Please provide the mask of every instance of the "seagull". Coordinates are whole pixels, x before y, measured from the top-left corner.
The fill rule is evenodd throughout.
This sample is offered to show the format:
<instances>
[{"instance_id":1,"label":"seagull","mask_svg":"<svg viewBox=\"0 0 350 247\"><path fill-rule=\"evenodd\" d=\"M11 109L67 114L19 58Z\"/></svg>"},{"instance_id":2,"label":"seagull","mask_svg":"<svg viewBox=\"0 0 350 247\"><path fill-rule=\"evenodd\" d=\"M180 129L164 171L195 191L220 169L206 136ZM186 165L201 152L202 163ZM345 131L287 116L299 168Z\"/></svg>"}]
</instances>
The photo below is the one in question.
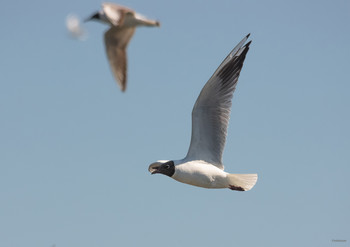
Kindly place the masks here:
<instances>
[{"instance_id":1,"label":"seagull","mask_svg":"<svg viewBox=\"0 0 350 247\"><path fill-rule=\"evenodd\" d=\"M104 38L107 56L111 67L112 72L118 84L123 92L126 90L127 78L127 58L126 49L130 40L134 34L136 26L161 26L158 21L148 19L140 14L126 7L112 3L103 3L101 11L95 13L84 21L94 20L98 20L111 26L105 33Z\"/></svg>"},{"instance_id":2,"label":"seagull","mask_svg":"<svg viewBox=\"0 0 350 247\"><path fill-rule=\"evenodd\" d=\"M192 133L190 146L186 158L179 160L160 160L151 164L148 169L151 174L163 174L183 183L204 188L227 188L238 191L247 191L253 188L257 181L257 174L231 174L224 171L224 166L222 162L222 155L225 144L233 96L243 64L251 42L246 43L249 33L230 53L224 60L203 88L195 103L192 112Z\"/></svg>"}]
</instances>

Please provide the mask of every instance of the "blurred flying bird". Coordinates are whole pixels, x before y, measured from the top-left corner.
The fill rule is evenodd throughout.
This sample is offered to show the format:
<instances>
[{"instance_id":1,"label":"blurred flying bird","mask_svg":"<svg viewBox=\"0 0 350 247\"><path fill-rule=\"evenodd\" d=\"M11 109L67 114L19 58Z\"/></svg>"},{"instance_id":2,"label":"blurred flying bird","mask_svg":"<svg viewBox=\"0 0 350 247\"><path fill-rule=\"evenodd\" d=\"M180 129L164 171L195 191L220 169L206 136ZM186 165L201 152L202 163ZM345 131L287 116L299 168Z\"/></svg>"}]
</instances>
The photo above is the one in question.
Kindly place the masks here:
<instances>
[{"instance_id":1,"label":"blurred flying bird","mask_svg":"<svg viewBox=\"0 0 350 247\"><path fill-rule=\"evenodd\" d=\"M249 36L249 33L230 53L224 60L203 88L193 108L192 115L192 134L190 146L186 157L181 160L163 160L152 163L148 169L151 174L161 173L168 176L180 182L196 186L207 188L228 188L232 190L243 191L249 190L256 184L257 178L257 174L230 174L224 171L224 167L222 163L222 155L225 144L233 96L244 61L250 45L251 41L245 44Z\"/></svg>"},{"instance_id":2,"label":"blurred flying bird","mask_svg":"<svg viewBox=\"0 0 350 247\"><path fill-rule=\"evenodd\" d=\"M69 14L66 18L66 26L68 31L71 36L72 37L79 40L86 40L87 36L87 32L86 31L81 25L80 19L74 14Z\"/></svg>"},{"instance_id":3,"label":"blurred flying bird","mask_svg":"<svg viewBox=\"0 0 350 247\"><path fill-rule=\"evenodd\" d=\"M111 67L112 72L122 91L126 91L127 79L127 58L126 49L130 40L134 34L136 26L161 26L158 21L148 19L145 17L126 7L111 3L102 3L102 10L93 14L90 18L89 18L84 21L97 20L110 25L109 31L108 29L104 35L104 38L107 56Z\"/></svg>"}]
</instances>

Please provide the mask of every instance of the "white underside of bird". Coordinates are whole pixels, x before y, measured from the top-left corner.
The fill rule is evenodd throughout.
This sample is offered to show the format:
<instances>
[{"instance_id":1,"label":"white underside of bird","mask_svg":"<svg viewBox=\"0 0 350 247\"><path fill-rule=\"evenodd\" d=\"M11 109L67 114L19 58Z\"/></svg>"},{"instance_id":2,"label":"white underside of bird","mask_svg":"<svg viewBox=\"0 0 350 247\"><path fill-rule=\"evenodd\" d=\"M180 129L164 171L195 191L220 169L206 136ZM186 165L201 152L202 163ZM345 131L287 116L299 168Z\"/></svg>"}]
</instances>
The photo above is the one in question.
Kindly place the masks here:
<instances>
[{"instance_id":1,"label":"white underside of bird","mask_svg":"<svg viewBox=\"0 0 350 247\"><path fill-rule=\"evenodd\" d=\"M215 166L211 164L204 161L197 160L188 162L182 161L175 162L176 166L175 172L172 179L188 184L200 187L209 188L241 188L246 191L252 188L256 182L257 178L257 174L230 174Z\"/></svg>"}]
</instances>

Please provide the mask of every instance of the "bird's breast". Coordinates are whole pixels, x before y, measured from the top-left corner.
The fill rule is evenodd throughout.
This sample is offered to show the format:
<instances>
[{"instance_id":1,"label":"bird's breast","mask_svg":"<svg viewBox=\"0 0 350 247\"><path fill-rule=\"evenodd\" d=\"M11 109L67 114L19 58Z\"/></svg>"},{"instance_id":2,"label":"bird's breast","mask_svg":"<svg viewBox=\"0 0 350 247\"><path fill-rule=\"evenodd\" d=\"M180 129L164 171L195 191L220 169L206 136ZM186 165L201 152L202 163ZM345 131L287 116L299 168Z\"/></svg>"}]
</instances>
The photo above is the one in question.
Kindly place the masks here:
<instances>
[{"instance_id":1,"label":"bird's breast","mask_svg":"<svg viewBox=\"0 0 350 247\"><path fill-rule=\"evenodd\" d=\"M188 163L180 164L175 166L175 172L172 178L180 182L200 187L209 188L227 188L229 185L227 179L226 172L210 164L206 164L201 162L186 162Z\"/></svg>"}]
</instances>

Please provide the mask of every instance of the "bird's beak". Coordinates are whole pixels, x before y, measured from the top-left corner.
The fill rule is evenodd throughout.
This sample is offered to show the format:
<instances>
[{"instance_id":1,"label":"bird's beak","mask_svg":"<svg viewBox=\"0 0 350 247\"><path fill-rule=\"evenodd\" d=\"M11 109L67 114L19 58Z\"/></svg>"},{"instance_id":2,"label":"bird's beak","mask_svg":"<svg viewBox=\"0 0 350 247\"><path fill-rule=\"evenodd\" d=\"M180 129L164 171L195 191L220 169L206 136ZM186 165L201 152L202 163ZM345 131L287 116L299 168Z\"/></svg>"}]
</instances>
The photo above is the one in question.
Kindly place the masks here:
<instances>
[{"instance_id":1,"label":"bird's beak","mask_svg":"<svg viewBox=\"0 0 350 247\"><path fill-rule=\"evenodd\" d=\"M156 163L152 163L149 167L148 170L152 175L158 173L160 173L159 169L161 165L162 164L158 162L154 162Z\"/></svg>"},{"instance_id":2,"label":"bird's beak","mask_svg":"<svg viewBox=\"0 0 350 247\"><path fill-rule=\"evenodd\" d=\"M96 13L91 16L85 19L84 22L87 22L93 19L99 19L99 17L98 13Z\"/></svg>"}]
</instances>

